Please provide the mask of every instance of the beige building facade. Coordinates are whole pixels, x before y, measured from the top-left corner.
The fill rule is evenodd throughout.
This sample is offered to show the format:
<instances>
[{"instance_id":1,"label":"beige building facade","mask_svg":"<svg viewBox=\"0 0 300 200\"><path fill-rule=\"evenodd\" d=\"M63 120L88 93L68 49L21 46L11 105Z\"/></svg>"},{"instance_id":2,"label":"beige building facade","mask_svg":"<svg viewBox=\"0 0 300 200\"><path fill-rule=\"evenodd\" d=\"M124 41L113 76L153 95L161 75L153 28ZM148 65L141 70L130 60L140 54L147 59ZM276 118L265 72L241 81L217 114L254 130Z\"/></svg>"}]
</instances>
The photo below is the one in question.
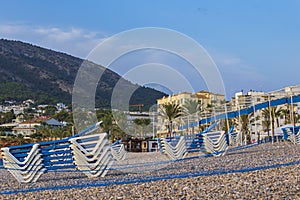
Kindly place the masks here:
<instances>
[{"instance_id":1,"label":"beige building facade","mask_svg":"<svg viewBox=\"0 0 300 200\"><path fill-rule=\"evenodd\" d=\"M184 92L165 97L157 100L158 110L157 125L156 123L157 133L157 137L165 137L168 133L168 122L161 114L161 109L163 104L169 104L173 103L179 105L182 109L188 101L194 101L198 102L199 106L199 112L192 115L182 116L180 118L176 119L172 122L173 126L172 127L173 133L171 133L172 137L175 134L191 134L198 130L193 128L186 130L178 130L178 127L187 123L199 120L200 114L205 110L210 107L216 107L220 106L225 103L225 96L222 94L216 94L203 90L195 93Z\"/></svg>"}]
</instances>

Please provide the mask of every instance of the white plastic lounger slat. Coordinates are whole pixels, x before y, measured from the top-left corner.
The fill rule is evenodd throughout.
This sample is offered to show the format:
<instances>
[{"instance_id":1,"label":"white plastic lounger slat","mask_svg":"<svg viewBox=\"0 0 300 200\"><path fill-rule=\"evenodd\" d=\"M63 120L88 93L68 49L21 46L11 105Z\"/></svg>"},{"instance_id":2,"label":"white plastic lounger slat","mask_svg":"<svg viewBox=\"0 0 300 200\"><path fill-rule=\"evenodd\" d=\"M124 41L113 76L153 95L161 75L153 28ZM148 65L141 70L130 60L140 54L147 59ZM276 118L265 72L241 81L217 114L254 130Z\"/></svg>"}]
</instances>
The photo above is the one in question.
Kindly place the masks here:
<instances>
[{"instance_id":1,"label":"white plastic lounger slat","mask_svg":"<svg viewBox=\"0 0 300 200\"><path fill-rule=\"evenodd\" d=\"M179 140L175 147L173 146L164 138L161 139L162 149L163 153L167 155L171 160L177 160L183 158L187 155L186 143L184 138L182 135Z\"/></svg>"},{"instance_id":2,"label":"white plastic lounger slat","mask_svg":"<svg viewBox=\"0 0 300 200\"><path fill-rule=\"evenodd\" d=\"M10 153L10 149L8 148L2 148L3 163L5 168L7 168L10 173L18 180L18 182L26 183L34 181L36 181L45 171L43 164L42 154L40 154L39 145L35 144L29 152L22 162L17 159L14 155Z\"/></svg>"},{"instance_id":3,"label":"white plastic lounger slat","mask_svg":"<svg viewBox=\"0 0 300 200\"><path fill-rule=\"evenodd\" d=\"M76 165L78 170L82 171L86 176L90 177L94 177L105 176L105 175L112 164L114 160L111 153L111 148L107 139L107 133L97 134L93 135L74 138L70 139L71 147L75 165ZM96 144L92 147L84 148L84 143L85 145L90 144L88 145ZM85 140L89 140L89 137L93 137L94 141L85 142ZM83 143L80 142L83 141Z\"/></svg>"},{"instance_id":4,"label":"white plastic lounger slat","mask_svg":"<svg viewBox=\"0 0 300 200\"><path fill-rule=\"evenodd\" d=\"M228 149L228 146L225 134L225 132L216 132L209 134L205 134L203 139L204 141L204 150L208 153L212 154L214 156L218 156L223 155L225 154L227 149ZM212 134L215 140L212 140L210 137ZM217 134L219 134L219 137L216 139L215 139Z\"/></svg>"},{"instance_id":5,"label":"white plastic lounger slat","mask_svg":"<svg viewBox=\"0 0 300 200\"><path fill-rule=\"evenodd\" d=\"M117 144L112 146L111 147L111 152L113 156L114 159L119 160L124 160L126 156L127 152L125 149L124 144Z\"/></svg>"}]
</instances>

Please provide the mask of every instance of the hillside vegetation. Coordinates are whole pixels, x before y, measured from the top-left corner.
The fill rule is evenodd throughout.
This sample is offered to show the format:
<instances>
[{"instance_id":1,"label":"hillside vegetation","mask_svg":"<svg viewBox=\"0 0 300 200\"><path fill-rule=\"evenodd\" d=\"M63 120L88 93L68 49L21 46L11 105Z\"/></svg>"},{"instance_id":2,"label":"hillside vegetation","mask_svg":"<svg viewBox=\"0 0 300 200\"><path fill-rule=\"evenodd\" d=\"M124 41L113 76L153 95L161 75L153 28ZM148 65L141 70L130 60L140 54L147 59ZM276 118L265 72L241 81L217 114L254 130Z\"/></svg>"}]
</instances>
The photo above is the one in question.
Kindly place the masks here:
<instances>
[{"instance_id":1,"label":"hillside vegetation","mask_svg":"<svg viewBox=\"0 0 300 200\"><path fill-rule=\"evenodd\" d=\"M13 41L2 39L0 39L0 101L9 100L13 100L22 101L30 98L35 100L39 103L43 103L47 104L60 102L71 103L73 85L77 72L83 61L82 59L69 55L18 41ZM121 77L117 74L103 67L98 65L99 69L105 71L98 85L96 95L96 107L109 107L112 90ZM146 108L155 103L157 98L163 97L164 93L149 88L139 87L133 95L130 104L144 104ZM133 86L133 84L128 81L123 81L124 87Z\"/></svg>"}]
</instances>

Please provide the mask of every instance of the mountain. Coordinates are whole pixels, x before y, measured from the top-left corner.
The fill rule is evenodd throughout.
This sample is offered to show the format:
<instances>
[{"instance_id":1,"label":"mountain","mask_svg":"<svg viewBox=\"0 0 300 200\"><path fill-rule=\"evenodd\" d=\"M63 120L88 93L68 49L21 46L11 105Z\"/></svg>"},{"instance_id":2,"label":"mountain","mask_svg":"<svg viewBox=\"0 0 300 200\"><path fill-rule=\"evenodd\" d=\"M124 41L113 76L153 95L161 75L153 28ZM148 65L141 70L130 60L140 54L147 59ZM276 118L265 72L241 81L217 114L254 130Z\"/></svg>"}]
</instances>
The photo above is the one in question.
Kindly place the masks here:
<instances>
[{"instance_id":1,"label":"mountain","mask_svg":"<svg viewBox=\"0 0 300 200\"><path fill-rule=\"evenodd\" d=\"M47 104L60 102L71 103L73 86L77 72L84 60L67 54L58 52L23 42L0 39L0 101L9 100L13 100L22 101L30 98L35 100L39 103ZM137 86L122 78L116 73L101 66L97 65L98 70L103 71L103 73L97 87L96 96L96 107L110 107L110 100L113 89L117 82L121 79L124 87L135 87ZM139 86L130 99L130 104L144 104L146 108L154 104L157 100L166 94L150 88Z\"/></svg>"}]
</instances>

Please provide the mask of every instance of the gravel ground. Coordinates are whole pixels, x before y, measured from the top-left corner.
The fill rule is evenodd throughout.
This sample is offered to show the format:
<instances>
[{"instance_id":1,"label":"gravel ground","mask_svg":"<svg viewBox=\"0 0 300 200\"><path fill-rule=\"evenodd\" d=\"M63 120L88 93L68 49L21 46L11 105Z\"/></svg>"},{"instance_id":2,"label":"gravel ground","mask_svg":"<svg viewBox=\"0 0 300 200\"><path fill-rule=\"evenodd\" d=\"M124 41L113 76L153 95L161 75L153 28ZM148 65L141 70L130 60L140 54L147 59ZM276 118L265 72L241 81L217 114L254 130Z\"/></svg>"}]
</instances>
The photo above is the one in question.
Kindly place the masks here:
<instances>
[{"instance_id":1,"label":"gravel ground","mask_svg":"<svg viewBox=\"0 0 300 200\"><path fill-rule=\"evenodd\" d=\"M79 172L50 172L43 175L36 183L24 184L19 184L6 170L0 170L0 175L2 178L0 181L0 199L118 199L300 199L300 145L291 145L287 143L278 143L272 144L263 144L227 153L224 157L205 157L190 159L175 162L165 163L166 159L157 153L143 154L133 154L129 153L127 159L121 163L116 162L113 170L108 173L106 177L89 179ZM148 165L141 165L131 168L136 170L121 169L126 162L131 166L137 163L148 163Z\"/></svg>"}]
</instances>

